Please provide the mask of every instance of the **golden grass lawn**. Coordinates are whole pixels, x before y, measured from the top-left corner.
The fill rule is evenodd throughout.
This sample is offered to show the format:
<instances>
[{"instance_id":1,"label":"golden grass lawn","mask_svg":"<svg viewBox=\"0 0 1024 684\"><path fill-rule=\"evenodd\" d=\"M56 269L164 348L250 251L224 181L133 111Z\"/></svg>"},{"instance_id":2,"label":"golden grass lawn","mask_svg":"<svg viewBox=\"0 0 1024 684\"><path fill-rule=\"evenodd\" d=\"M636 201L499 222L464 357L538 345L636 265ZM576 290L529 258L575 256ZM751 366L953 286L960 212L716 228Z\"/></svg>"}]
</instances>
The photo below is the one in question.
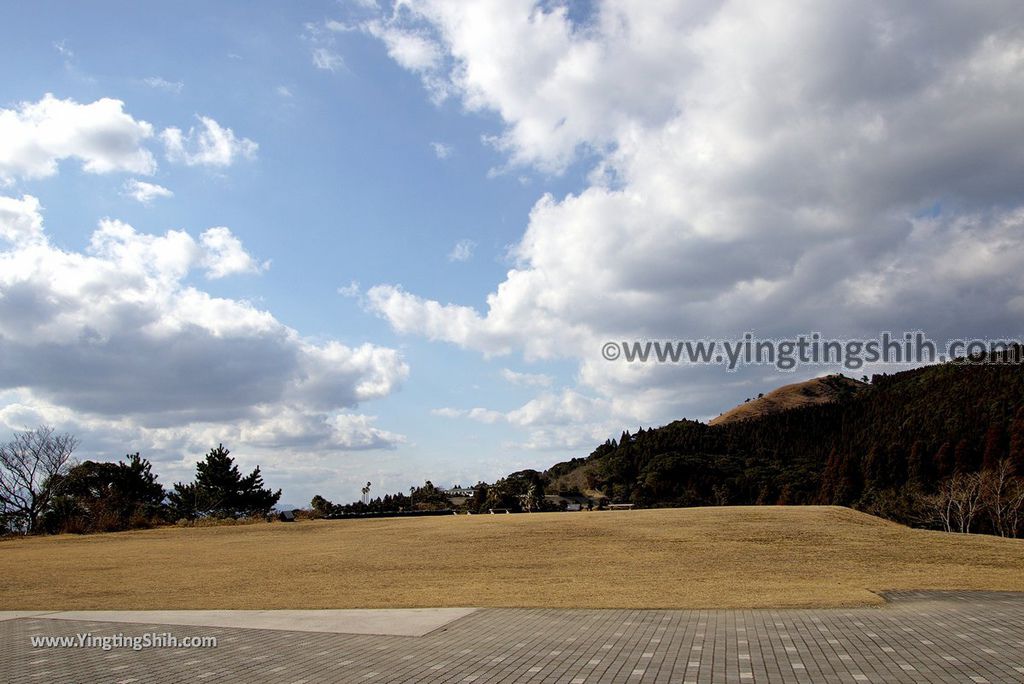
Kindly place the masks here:
<instances>
[{"instance_id":1,"label":"golden grass lawn","mask_svg":"<svg viewBox=\"0 0 1024 684\"><path fill-rule=\"evenodd\" d=\"M607 512L299 522L204 528L169 528L113 534L15 539L1 542L0 609L294 609L456 606L529 607L729 608L863 605L882 602L874 592L892 589L961 589L1024 590L1024 541L916 530L846 509L830 507L728 507Z\"/></svg>"}]
</instances>

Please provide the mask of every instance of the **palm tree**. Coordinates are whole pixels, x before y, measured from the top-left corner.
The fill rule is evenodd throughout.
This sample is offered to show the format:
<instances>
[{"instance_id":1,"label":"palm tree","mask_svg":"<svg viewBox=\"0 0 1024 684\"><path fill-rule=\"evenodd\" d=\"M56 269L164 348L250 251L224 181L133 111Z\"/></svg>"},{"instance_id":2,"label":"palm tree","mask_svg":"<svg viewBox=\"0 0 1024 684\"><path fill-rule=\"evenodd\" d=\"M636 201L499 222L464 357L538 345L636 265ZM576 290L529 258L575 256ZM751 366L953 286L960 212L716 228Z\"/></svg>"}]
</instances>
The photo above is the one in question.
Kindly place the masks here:
<instances>
[{"instance_id":1,"label":"palm tree","mask_svg":"<svg viewBox=\"0 0 1024 684\"><path fill-rule=\"evenodd\" d=\"M535 483L531 483L527 489L526 498L526 504L527 512L532 512L533 509L538 499L538 491Z\"/></svg>"}]
</instances>

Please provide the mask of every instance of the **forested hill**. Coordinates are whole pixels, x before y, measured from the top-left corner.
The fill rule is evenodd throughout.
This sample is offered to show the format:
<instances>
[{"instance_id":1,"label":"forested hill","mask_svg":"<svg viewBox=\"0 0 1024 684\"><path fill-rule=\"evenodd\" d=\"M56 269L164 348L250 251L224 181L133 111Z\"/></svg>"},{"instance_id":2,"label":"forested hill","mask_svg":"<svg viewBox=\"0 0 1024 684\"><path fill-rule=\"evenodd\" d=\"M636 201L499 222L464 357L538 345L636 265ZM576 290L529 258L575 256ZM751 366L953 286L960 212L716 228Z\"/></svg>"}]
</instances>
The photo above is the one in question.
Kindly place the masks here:
<instances>
[{"instance_id":1,"label":"forested hill","mask_svg":"<svg viewBox=\"0 0 1024 684\"><path fill-rule=\"evenodd\" d=\"M918 500L955 472L973 472L1009 457L1024 475L1024 365L963 365L946 363L889 375L875 375L864 390L837 397L833 403L806 406L713 426L683 419L656 429L642 430L602 444L588 457L557 464L544 473L549 492L578 490L644 506L685 506L715 504L776 504L829 503L852 505L899 520L911 516Z\"/></svg>"}]
</instances>

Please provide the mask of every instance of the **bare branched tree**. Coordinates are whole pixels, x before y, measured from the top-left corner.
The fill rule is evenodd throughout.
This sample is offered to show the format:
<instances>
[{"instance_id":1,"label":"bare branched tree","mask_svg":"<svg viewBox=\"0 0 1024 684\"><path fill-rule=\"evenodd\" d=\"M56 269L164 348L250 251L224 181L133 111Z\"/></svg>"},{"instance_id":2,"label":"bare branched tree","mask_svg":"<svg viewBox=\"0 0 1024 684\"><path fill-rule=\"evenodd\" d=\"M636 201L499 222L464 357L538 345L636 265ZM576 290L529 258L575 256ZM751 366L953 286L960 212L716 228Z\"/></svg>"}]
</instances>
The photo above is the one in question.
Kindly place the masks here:
<instances>
[{"instance_id":1,"label":"bare branched tree","mask_svg":"<svg viewBox=\"0 0 1024 684\"><path fill-rule=\"evenodd\" d=\"M982 494L982 477L977 473L957 473L951 480L950 484L952 491L953 519L959 532L970 533L972 524L984 505Z\"/></svg>"},{"instance_id":2,"label":"bare branched tree","mask_svg":"<svg viewBox=\"0 0 1024 684\"><path fill-rule=\"evenodd\" d=\"M4 517L13 522L18 529L26 533L37 531L40 518L54 493L53 489L60 476L66 474L71 456L78 444L77 439L69 434L56 434L52 427L42 426L34 430L15 433L13 440L0 446L0 503Z\"/></svg>"},{"instance_id":3,"label":"bare branched tree","mask_svg":"<svg viewBox=\"0 0 1024 684\"><path fill-rule=\"evenodd\" d=\"M1007 497L1008 501L1007 509L1006 524L1010 536L1017 537L1021 532L1024 525L1024 479L1019 477L1014 480L1011 486Z\"/></svg>"},{"instance_id":4,"label":"bare branched tree","mask_svg":"<svg viewBox=\"0 0 1024 684\"><path fill-rule=\"evenodd\" d=\"M931 515L933 520L938 521L946 532L953 532L954 493L951 479L943 482L935 493L927 498L926 503L927 510Z\"/></svg>"},{"instance_id":5,"label":"bare branched tree","mask_svg":"<svg viewBox=\"0 0 1024 684\"><path fill-rule=\"evenodd\" d=\"M1024 487L1019 477L1015 477L1013 463L1008 459L1002 459L996 463L994 467L983 471L981 475L981 488L983 503L991 524L993 532L1001 536L1008 537L1016 536L1022 507L1024 507Z\"/></svg>"},{"instance_id":6,"label":"bare branched tree","mask_svg":"<svg viewBox=\"0 0 1024 684\"><path fill-rule=\"evenodd\" d=\"M983 480L979 473L959 473L943 481L936 492L927 499L927 506L934 520L938 521L946 531L969 533L974 521L985 506Z\"/></svg>"}]
</instances>

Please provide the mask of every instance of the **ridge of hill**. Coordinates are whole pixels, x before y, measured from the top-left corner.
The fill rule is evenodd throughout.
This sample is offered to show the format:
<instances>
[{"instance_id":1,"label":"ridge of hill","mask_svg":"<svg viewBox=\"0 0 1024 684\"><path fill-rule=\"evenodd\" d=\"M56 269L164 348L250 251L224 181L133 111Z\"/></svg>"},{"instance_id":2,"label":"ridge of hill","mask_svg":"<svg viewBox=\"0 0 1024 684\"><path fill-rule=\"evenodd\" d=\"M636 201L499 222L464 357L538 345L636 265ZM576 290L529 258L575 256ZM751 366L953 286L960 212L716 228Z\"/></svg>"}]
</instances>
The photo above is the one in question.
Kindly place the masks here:
<instances>
[{"instance_id":1,"label":"ridge of hill","mask_svg":"<svg viewBox=\"0 0 1024 684\"><path fill-rule=\"evenodd\" d=\"M840 374L833 374L783 386L738 405L709 421L708 425L719 425L759 417L778 412L811 405L840 401L850 395L864 390L870 387L868 383L859 381Z\"/></svg>"}]
</instances>

